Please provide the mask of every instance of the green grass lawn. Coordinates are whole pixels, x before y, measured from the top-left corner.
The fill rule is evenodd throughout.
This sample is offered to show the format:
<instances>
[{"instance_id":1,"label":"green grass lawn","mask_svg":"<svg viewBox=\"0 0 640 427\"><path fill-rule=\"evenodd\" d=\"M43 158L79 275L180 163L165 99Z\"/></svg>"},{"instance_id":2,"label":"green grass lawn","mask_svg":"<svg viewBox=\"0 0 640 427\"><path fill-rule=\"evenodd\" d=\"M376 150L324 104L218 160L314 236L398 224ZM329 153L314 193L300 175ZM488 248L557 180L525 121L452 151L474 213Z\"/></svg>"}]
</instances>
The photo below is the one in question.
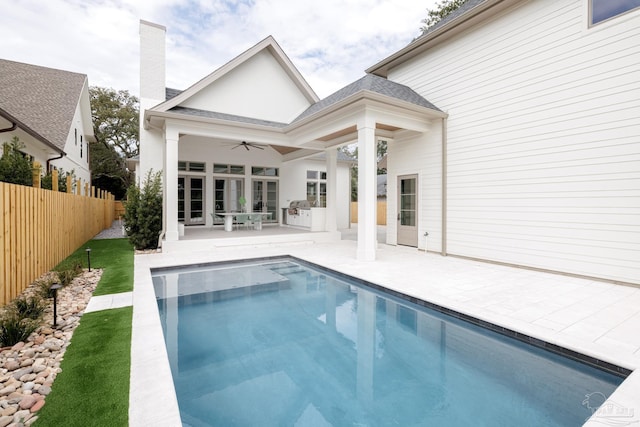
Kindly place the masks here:
<instances>
[{"instance_id":1,"label":"green grass lawn","mask_svg":"<svg viewBox=\"0 0 640 427\"><path fill-rule=\"evenodd\" d=\"M128 425L130 361L132 306L89 313L82 317L80 326L74 333L61 365L62 371L54 382L51 393L46 399L46 404L39 412L35 426L40 427L79 426L112 427Z\"/></svg>"},{"instance_id":2,"label":"green grass lawn","mask_svg":"<svg viewBox=\"0 0 640 427\"><path fill-rule=\"evenodd\" d=\"M132 246L127 239L99 239L97 240L90 240L58 265L55 270L65 269L66 267L75 263L80 263L85 269L87 266L87 257L86 248L91 248L91 268L100 268L104 269L102 277L97 288L94 292L94 295L104 295L132 291L133 289L133 265L134 251Z\"/></svg>"},{"instance_id":3,"label":"green grass lawn","mask_svg":"<svg viewBox=\"0 0 640 427\"><path fill-rule=\"evenodd\" d=\"M47 396L45 405L38 413L38 419L34 425L38 427L80 426L111 427L128 426L131 332L133 307L125 307L89 313L83 315L64 356L61 366L62 371L54 381L51 393ZM99 295L131 291L133 287L133 250L127 239L90 240L57 266L57 271L78 262L85 268L87 263L86 248L91 247L91 268L103 268L103 273L94 295Z\"/></svg>"}]
</instances>

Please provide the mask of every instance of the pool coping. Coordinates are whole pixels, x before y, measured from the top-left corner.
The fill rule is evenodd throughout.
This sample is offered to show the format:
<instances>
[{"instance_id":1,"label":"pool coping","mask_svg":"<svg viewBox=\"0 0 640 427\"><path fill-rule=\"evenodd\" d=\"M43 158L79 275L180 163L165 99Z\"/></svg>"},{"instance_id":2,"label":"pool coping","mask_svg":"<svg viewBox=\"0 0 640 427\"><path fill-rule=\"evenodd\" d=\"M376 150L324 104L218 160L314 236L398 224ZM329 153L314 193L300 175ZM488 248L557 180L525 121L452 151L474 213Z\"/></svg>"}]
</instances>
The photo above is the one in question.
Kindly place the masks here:
<instances>
[{"instance_id":1,"label":"pool coping","mask_svg":"<svg viewBox=\"0 0 640 427\"><path fill-rule=\"evenodd\" d=\"M284 248L271 255L240 258L231 254L215 260L190 263L181 262L177 259L154 258L150 255L136 255L133 298L134 302L134 314L133 318L130 405L129 412L130 426L154 425L172 427L181 424L179 411L170 369L151 276L153 271L160 271L185 266L192 268L234 262L240 263L249 261L254 262L279 259L288 259L306 264L355 281L368 287L386 292L404 300L428 307L533 345L591 365L627 377L608 400L619 406L630 408L637 404L635 397L640 389L640 374L636 372L637 364L627 358L616 360L573 342L559 343L553 336L541 337L527 331L520 331L463 311L446 307L440 303L431 301L366 280L291 253ZM598 412L584 426L599 425ZM153 378L153 387L149 387L149 378Z\"/></svg>"}]
</instances>

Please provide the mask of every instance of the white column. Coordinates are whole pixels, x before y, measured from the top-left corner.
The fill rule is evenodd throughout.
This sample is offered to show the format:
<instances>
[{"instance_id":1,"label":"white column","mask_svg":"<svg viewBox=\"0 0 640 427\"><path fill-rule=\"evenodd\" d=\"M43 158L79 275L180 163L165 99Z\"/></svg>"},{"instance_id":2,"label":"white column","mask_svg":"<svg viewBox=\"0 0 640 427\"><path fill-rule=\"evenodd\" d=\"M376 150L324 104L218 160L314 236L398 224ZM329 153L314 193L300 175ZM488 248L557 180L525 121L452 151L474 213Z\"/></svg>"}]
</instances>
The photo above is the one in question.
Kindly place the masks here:
<instances>
[{"instance_id":1,"label":"white column","mask_svg":"<svg viewBox=\"0 0 640 427\"><path fill-rule=\"evenodd\" d=\"M326 189L326 221L325 230L331 232L336 232L337 230L337 181L337 148L330 148L325 151L326 157L326 170L327 174Z\"/></svg>"},{"instance_id":2,"label":"white column","mask_svg":"<svg viewBox=\"0 0 640 427\"><path fill-rule=\"evenodd\" d=\"M358 122L358 225L357 260L372 261L376 259L377 235L377 195L376 182L377 164L376 159L377 149L375 137L375 120L365 115Z\"/></svg>"},{"instance_id":3,"label":"white column","mask_svg":"<svg viewBox=\"0 0 640 427\"><path fill-rule=\"evenodd\" d=\"M166 213L165 232L165 241L175 241L179 240L178 225L178 140L179 138L177 132L173 133L167 132L165 138L165 180L164 184L165 188L165 209Z\"/></svg>"}]
</instances>

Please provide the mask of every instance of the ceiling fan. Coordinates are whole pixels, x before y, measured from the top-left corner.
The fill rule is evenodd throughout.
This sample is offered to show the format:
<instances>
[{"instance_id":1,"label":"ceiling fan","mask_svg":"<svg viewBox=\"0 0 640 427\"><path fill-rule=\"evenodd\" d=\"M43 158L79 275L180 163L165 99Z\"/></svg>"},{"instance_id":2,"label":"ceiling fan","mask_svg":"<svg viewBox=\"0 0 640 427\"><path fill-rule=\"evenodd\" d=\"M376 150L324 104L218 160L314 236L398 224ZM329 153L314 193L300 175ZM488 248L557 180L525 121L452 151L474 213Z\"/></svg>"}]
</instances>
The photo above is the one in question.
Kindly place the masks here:
<instances>
[{"instance_id":1,"label":"ceiling fan","mask_svg":"<svg viewBox=\"0 0 640 427\"><path fill-rule=\"evenodd\" d=\"M251 149L249 148L256 148L262 150L264 150L264 147L258 145L253 143L249 143L245 141L241 141L243 142L239 143L233 147L231 148L234 149L235 149L242 146L243 147L248 151Z\"/></svg>"}]
</instances>

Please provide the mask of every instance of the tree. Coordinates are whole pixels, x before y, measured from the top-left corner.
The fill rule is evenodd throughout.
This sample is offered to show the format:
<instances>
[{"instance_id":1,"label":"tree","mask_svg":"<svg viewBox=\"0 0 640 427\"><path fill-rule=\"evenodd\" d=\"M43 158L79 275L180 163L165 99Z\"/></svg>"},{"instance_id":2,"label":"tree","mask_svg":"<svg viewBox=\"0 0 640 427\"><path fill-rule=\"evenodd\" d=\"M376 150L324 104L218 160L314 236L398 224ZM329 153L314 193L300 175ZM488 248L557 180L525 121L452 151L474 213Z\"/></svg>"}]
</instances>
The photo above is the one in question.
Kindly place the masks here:
<instances>
[{"instance_id":1,"label":"tree","mask_svg":"<svg viewBox=\"0 0 640 427\"><path fill-rule=\"evenodd\" d=\"M351 201L357 201L358 175L358 167L356 162L351 168ZM386 140L377 140L377 160L378 162L387 154L388 144ZM355 159L358 159L358 149L356 143L348 146L340 147L339 150ZM377 168L377 175L386 174L386 169Z\"/></svg>"},{"instance_id":2,"label":"tree","mask_svg":"<svg viewBox=\"0 0 640 427\"><path fill-rule=\"evenodd\" d=\"M72 179L72 183L76 181L75 172L73 169L71 172L65 172L61 167L58 171L58 192L66 192L67 190L66 182L67 182L66 178L69 174ZM46 189L52 190L53 186L53 176L52 172L48 172L45 176L42 177L41 184L41 188Z\"/></svg>"},{"instance_id":3,"label":"tree","mask_svg":"<svg viewBox=\"0 0 640 427\"><path fill-rule=\"evenodd\" d=\"M161 176L161 172L153 173L150 170L141 188L136 184L131 185L127 192L127 201L125 204L125 230L130 241L136 249L153 249L157 248L160 233L162 229L162 197Z\"/></svg>"},{"instance_id":4,"label":"tree","mask_svg":"<svg viewBox=\"0 0 640 427\"><path fill-rule=\"evenodd\" d=\"M125 160L139 154L139 100L127 91L116 91L110 88L90 87L92 116L97 143L91 143L90 157L93 185L111 193L118 199L122 199L131 183L132 177L131 173L126 169Z\"/></svg>"},{"instance_id":5,"label":"tree","mask_svg":"<svg viewBox=\"0 0 640 427\"><path fill-rule=\"evenodd\" d=\"M420 29L423 35L432 27L443 19L452 12L456 10L465 3L466 0L443 0L436 3L433 9L427 9L427 17L421 21L424 25Z\"/></svg>"},{"instance_id":6,"label":"tree","mask_svg":"<svg viewBox=\"0 0 640 427\"><path fill-rule=\"evenodd\" d=\"M2 156L0 159L0 181L27 186L32 186L33 182L33 177L32 173L33 167L31 161L20 151L24 146L15 135L10 142L4 142Z\"/></svg>"}]
</instances>

